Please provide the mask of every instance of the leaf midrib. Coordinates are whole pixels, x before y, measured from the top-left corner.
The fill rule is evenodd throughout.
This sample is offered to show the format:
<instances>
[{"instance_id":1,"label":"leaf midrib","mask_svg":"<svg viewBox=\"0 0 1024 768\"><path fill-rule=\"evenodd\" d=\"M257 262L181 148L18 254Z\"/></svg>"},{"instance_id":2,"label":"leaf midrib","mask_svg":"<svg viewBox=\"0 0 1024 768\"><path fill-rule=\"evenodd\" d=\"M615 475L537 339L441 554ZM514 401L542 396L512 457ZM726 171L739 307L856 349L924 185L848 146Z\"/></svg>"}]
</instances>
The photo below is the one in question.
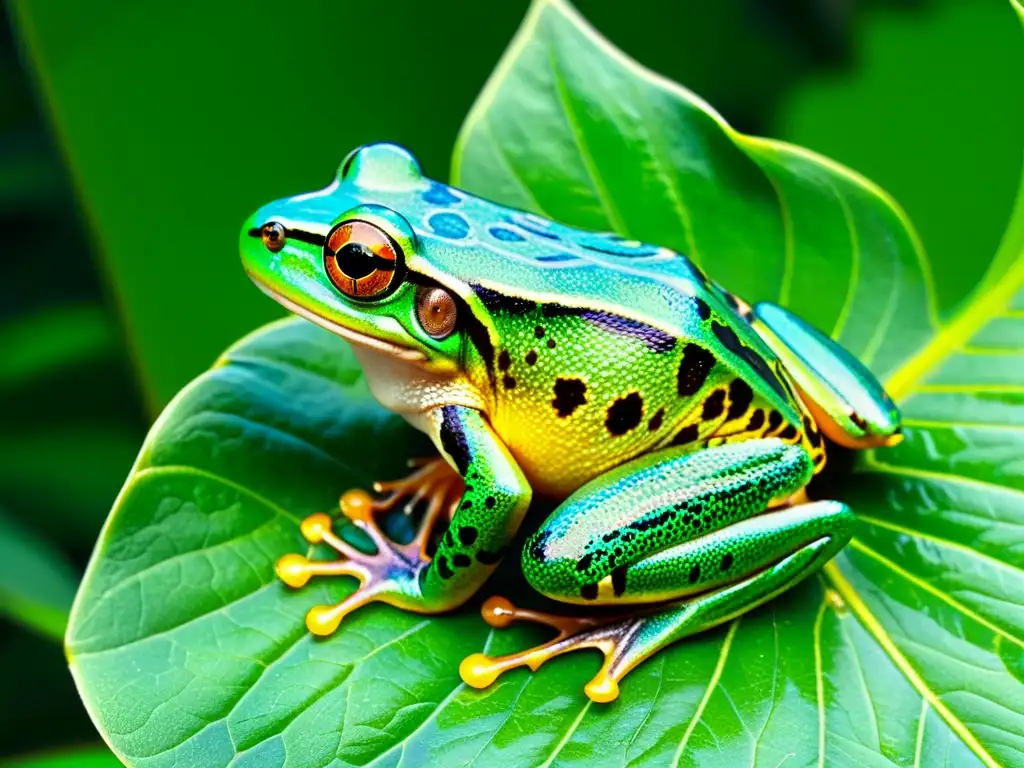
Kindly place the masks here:
<instances>
[{"instance_id":1,"label":"leaf midrib","mask_svg":"<svg viewBox=\"0 0 1024 768\"><path fill-rule=\"evenodd\" d=\"M1009 303L1024 282L1024 255L1016 261L1013 267L987 290L978 291L960 313L949 323L941 327L932 339L886 380L885 389L896 402L903 403L914 392L932 370L947 357L964 346L983 326L1008 309ZM989 278L982 278L980 285L984 286Z\"/></svg>"}]
</instances>

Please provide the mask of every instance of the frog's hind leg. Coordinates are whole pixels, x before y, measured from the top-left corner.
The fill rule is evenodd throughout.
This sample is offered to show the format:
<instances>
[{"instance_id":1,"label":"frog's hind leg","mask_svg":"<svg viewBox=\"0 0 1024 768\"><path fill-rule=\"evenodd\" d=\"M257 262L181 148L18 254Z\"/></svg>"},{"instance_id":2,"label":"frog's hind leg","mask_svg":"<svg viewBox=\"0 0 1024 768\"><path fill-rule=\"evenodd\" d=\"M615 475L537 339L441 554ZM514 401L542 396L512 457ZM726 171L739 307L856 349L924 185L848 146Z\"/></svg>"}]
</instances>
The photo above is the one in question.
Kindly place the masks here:
<instances>
[{"instance_id":1,"label":"frog's hind leg","mask_svg":"<svg viewBox=\"0 0 1024 768\"><path fill-rule=\"evenodd\" d=\"M602 653L604 661L598 673L585 687L587 696L597 702L609 702L618 697L620 681L628 672L661 649L685 637L713 627L768 601L816 570L836 554L849 539L852 529L853 514L840 502L822 501L783 509L753 518L729 531L730 547L763 547L779 531L805 539L806 543L767 567L744 574L740 580L653 611L608 620L560 618L516 608L502 598L492 598L484 605L483 616L494 627L505 627L517 619L548 624L560 633L547 643L522 652L494 658L477 653L465 659L459 669L464 682L479 689L490 685L501 673L522 665L536 671L545 661L577 649L594 648ZM690 563L699 558L695 550L700 548L699 540L664 552L649 567L662 569L673 562Z\"/></svg>"},{"instance_id":2,"label":"frog's hind leg","mask_svg":"<svg viewBox=\"0 0 1024 768\"><path fill-rule=\"evenodd\" d=\"M797 386L804 402L821 431L833 442L851 448L865 448L897 445L902 439L898 409L872 373L840 345L788 310L767 301L755 305L747 317L752 327L780 359Z\"/></svg>"},{"instance_id":3,"label":"frog's hind leg","mask_svg":"<svg viewBox=\"0 0 1024 768\"><path fill-rule=\"evenodd\" d=\"M547 623L560 631L558 636L543 646L494 660L476 654L460 667L465 682L482 688L504 671L523 664L534 669L549 658L580 648L595 647L606 656L602 671L586 689L593 700L608 701L616 696L618 680L655 651L687 635L706 629L752 608L791 586L833 557L852 536L853 515L845 505L832 501L801 503L801 490L813 474L812 460L803 448L772 438L718 446L692 453L671 449L634 460L584 486L557 509L525 544L522 569L533 588L555 599L579 604L632 606L633 618L568 620L546 617L491 603L484 617L497 627L519 618Z\"/></svg>"}]
</instances>

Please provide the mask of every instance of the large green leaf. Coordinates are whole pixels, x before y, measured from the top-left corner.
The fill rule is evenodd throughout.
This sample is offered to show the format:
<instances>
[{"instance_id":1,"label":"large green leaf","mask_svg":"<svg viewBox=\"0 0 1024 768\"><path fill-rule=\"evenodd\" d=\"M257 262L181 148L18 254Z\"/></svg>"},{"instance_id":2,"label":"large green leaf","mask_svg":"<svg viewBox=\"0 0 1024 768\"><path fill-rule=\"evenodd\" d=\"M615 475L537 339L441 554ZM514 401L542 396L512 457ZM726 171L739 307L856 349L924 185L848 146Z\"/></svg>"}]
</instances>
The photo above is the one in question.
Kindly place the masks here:
<instances>
[{"instance_id":1,"label":"large green leaf","mask_svg":"<svg viewBox=\"0 0 1024 768\"><path fill-rule=\"evenodd\" d=\"M855 542L825 573L727 626L676 645L628 675L619 700L608 706L589 704L581 687L597 669L597 658L560 658L535 673L519 669L482 693L458 684L457 661L474 650L502 653L539 637L531 628L490 631L471 608L445 617L422 617L375 605L353 614L336 636L316 641L302 627L306 607L346 595L351 586L337 579L292 593L274 580L276 557L304 547L296 525L304 514L333 507L341 490L400 473L403 458L426 450L422 438L371 402L346 343L299 320L278 323L244 340L174 400L153 429L100 540L75 606L67 639L72 668L93 718L122 758L133 765L198 764L554 764L736 765L1019 764L1024 758L1024 553L1018 544L1024 519L1024 474L1019 461L1024 420L1024 204L972 298L949 324L939 323L931 295L928 263L899 211L877 189L850 173L802 150L738 135L691 95L611 51L566 5L540 0L466 123L455 159L458 180L479 192L568 221L677 246L749 299L778 298L837 336L885 377L907 415L908 439L902 447L859 461L853 479L834 489L863 516Z\"/></svg>"},{"instance_id":2,"label":"large green leaf","mask_svg":"<svg viewBox=\"0 0 1024 768\"><path fill-rule=\"evenodd\" d=\"M566 6L539 1L466 120L453 157L453 183L505 203L585 228L616 231L633 238L664 244L684 253L747 300L770 299L791 307L836 338L882 374L889 372L933 333L936 320L923 253L901 212L871 183L803 149L738 134L697 96L641 68L601 39ZM901 328L892 334L898 310Z\"/></svg>"}]
</instances>

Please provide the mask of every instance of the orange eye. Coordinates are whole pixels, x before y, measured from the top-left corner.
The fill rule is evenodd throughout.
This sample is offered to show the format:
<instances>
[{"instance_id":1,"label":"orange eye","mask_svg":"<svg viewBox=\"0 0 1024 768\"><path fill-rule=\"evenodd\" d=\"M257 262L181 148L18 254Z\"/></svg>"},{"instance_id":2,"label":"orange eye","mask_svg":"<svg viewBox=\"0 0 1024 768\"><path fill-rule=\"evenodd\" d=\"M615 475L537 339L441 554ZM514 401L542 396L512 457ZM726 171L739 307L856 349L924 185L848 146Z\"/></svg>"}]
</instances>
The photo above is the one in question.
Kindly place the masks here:
<instances>
[{"instance_id":1,"label":"orange eye","mask_svg":"<svg viewBox=\"0 0 1024 768\"><path fill-rule=\"evenodd\" d=\"M324 248L324 261L327 274L336 288L349 297L363 299L378 298L395 284L400 264L400 249L384 231L369 222L358 220L350 220L337 225L327 236Z\"/></svg>"}]
</instances>

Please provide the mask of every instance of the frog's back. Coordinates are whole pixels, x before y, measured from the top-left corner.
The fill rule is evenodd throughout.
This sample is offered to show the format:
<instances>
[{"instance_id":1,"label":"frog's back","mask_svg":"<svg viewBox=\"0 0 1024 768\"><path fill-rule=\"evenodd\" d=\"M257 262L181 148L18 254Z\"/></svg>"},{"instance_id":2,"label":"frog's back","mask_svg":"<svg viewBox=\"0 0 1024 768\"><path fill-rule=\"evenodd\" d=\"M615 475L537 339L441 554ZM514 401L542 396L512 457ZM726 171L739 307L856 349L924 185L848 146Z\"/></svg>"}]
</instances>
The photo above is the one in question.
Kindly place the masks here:
<instances>
[{"instance_id":1,"label":"frog's back","mask_svg":"<svg viewBox=\"0 0 1024 768\"><path fill-rule=\"evenodd\" d=\"M411 211L416 220L410 221L420 237L436 241L430 257L447 274L501 293L536 297L538 301L593 308L603 306L614 309L628 308L651 324L673 334L691 318L687 298L713 290L706 276L688 259L667 248L628 240L612 233L587 232L498 205L436 183L417 199Z\"/></svg>"},{"instance_id":2,"label":"frog's back","mask_svg":"<svg viewBox=\"0 0 1024 768\"><path fill-rule=\"evenodd\" d=\"M667 248L626 240L613 234L585 232L478 199L436 184L424 193L412 224L430 244L431 261L449 275L461 278L495 325L494 424L538 490L563 495L603 471L634 456L674 444L698 447L772 435L793 442L820 441L777 358L724 296L688 258Z\"/></svg>"}]
</instances>

